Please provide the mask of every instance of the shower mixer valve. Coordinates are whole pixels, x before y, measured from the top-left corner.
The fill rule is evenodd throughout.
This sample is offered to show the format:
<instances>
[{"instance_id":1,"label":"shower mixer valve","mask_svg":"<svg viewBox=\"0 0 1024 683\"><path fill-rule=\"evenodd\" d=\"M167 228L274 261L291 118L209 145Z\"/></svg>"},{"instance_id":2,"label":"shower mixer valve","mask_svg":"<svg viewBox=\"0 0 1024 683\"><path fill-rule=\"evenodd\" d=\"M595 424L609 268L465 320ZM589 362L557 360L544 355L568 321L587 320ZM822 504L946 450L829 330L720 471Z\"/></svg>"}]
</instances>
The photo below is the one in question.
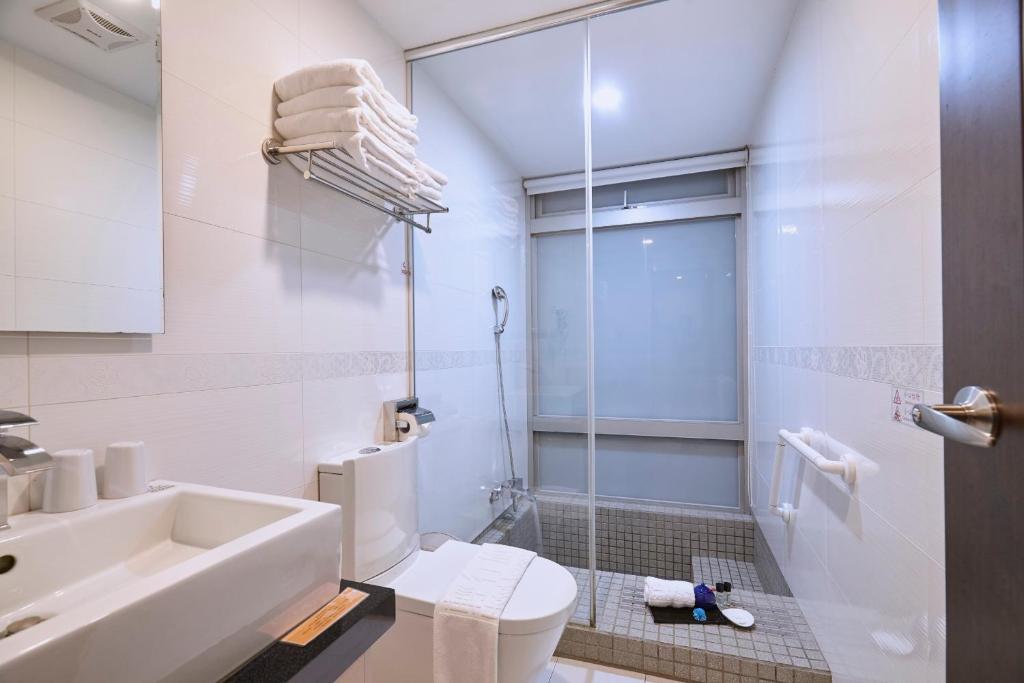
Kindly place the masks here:
<instances>
[{"instance_id":1,"label":"shower mixer valve","mask_svg":"<svg viewBox=\"0 0 1024 683\"><path fill-rule=\"evenodd\" d=\"M527 493L523 487L523 479L519 477L513 477L513 478L503 481L489 491L489 502L492 504L500 500L505 491L508 491L514 500L518 497Z\"/></svg>"}]
</instances>

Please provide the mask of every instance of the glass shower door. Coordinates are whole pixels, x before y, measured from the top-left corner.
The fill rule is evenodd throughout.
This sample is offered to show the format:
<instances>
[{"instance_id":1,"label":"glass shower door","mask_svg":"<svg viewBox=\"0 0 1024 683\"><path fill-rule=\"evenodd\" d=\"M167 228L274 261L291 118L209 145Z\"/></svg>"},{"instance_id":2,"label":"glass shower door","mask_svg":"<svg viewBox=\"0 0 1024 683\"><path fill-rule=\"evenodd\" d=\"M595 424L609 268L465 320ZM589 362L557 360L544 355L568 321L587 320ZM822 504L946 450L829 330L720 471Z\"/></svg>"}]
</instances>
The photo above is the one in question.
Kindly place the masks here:
<instances>
[{"instance_id":1,"label":"glass shower door","mask_svg":"<svg viewBox=\"0 0 1024 683\"><path fill-rule=\"evenodd\" d=\"M696 138L682 121L699 121L705 102L686 96L714 75L689 66L687 32L707 30L689 2L669 0L590 19L593 264L592 268L594 420L593 479L597 590L602 594L595 617L598 631L635 636L638 625L643 639L657 642L660 635L642 600L645 576L676 580L713 579L702 575L719 538L714 514L740 509L742 488L741 349L742 274L740 200L741 175L730 164L740 165L745 156L724 155L714 134ZM624 35L643 35L651 51L630 50L620 38ZM625 613L635 629L619 633ZM680 59L663 59L674 51Z\"/></svg>"},{"instance_id":2,"label":"glass shower door","mask_svg":"<svg viewBox=\"0 0 1024 683\"><path fill-rule=\"evenodd\" d=\"M527 231L538 209L524 190L524 179L582 173L586 164L584 118L586 25L578 22L422 59L412 63L413 110L419 118L421 156L450 175L444 199L451 212L433 217L433 234L414 233L412 268L414 274L416 394L438 416L431 436L420 443L420 515L423 532L436 531L468 541L502 542L528 547L578 573L588 570L589 517L585 496L538 493L534 453L539 435L531 427L538 413L586 421L586 385L585 252L540 250ZM538 279L544 279L554 299L537 296ZM566 231L583 229L578 216ZM590 606L585 597L580 606L584 617Z\"/></svg>"}]
</instances>

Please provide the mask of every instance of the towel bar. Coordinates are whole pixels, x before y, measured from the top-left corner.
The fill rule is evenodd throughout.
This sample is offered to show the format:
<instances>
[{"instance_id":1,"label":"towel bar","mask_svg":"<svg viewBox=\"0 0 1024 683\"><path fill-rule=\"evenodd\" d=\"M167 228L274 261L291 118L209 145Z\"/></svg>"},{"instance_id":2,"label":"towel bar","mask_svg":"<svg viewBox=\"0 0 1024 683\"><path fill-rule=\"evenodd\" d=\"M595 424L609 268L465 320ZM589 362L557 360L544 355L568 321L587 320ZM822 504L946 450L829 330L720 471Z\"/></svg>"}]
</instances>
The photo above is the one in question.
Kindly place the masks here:
<instances>
[{"instance_id":1,"label":"towel bar","mask_svg":"<svg viewBox=\"0 0 1024 683\"><path fill-rule=\"evenodd\" d=\"M857 470L857 461L848 448L825 434L804 428L797 434L781 428L778 432L778 438L773 466L771 486L769 496L769 508L772 513L781 517L787 524L795 518L796 510L791 503L779 503L783 460L787 444L792 447L819 470L829 474L839 474L847 484L852 486L856 482ZM831 460L811 446L812 439L824 439L829 448L840 451L839 460Z\"/></svg>"},{"instance_id":2,"label":"towel bar","mask_svg":"<svg viewBox=\"0 0 1024 683\"><path fill-rule=\"evenodd\" d=\"M346 152L337 148L330 142L285 146L276 140L269 138L262 143L262 155L267 162L275 165L281 163L280 155L297 155L305 161L303 177L308 180L313 180L333 189L361 203L426 232L431 234L430 215L437 213L447 213L449 209L418 194L411 196L360 168ZM415 216L426 215L426 222L418 221Z\"/></svg>"}]
</instances>

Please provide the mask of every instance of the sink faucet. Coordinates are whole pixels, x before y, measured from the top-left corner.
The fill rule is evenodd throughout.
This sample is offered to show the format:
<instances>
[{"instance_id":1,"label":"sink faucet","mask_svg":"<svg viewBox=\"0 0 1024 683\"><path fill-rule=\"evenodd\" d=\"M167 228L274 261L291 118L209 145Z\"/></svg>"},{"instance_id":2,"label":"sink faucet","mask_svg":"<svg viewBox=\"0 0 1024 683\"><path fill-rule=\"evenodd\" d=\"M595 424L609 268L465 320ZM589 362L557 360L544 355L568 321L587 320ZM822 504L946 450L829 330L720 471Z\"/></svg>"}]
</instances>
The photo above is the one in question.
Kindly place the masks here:
<instances>
[{"instance_id":1,"label":"sink faucet","mask_svg":"<svg viewBox=\"0 0 1024 683\"><path fill-rule=\"evenodd\" d=\"M7 477L46 470L53 467L52 459L44 449L26 439L5 433L10 429L38 424L38 422L29 416L12 411L0 410L0 531L9 528L8 520Z\"/></svg>"}]
</instances>

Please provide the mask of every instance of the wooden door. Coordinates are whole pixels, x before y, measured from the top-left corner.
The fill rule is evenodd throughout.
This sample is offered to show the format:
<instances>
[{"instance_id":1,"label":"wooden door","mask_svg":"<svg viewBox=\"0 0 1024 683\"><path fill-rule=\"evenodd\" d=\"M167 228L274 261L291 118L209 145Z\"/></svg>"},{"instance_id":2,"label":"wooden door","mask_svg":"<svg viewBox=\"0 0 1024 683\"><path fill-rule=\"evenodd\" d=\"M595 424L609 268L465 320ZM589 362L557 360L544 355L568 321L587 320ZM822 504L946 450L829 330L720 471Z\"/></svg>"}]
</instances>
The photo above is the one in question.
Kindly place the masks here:
<instances>
[{"instance_id":1,"label":"wooden door","mask_svg":"<svg viewBox=\"0 0 1024 683\"><path fill-rule=\"evenodd\" d=\"M1021 418L1024 411L1024 152L1022 148L1022 20L1019 0L939 0L941 75L941 132L944 382L947 403L960 388L973 384L993 391L998 400L1001 428L994 446L986 449L945 438L945 483L947 590L947 669L949 681L1024 681L1024 423Z\"/></svg>"}]
</instances>

